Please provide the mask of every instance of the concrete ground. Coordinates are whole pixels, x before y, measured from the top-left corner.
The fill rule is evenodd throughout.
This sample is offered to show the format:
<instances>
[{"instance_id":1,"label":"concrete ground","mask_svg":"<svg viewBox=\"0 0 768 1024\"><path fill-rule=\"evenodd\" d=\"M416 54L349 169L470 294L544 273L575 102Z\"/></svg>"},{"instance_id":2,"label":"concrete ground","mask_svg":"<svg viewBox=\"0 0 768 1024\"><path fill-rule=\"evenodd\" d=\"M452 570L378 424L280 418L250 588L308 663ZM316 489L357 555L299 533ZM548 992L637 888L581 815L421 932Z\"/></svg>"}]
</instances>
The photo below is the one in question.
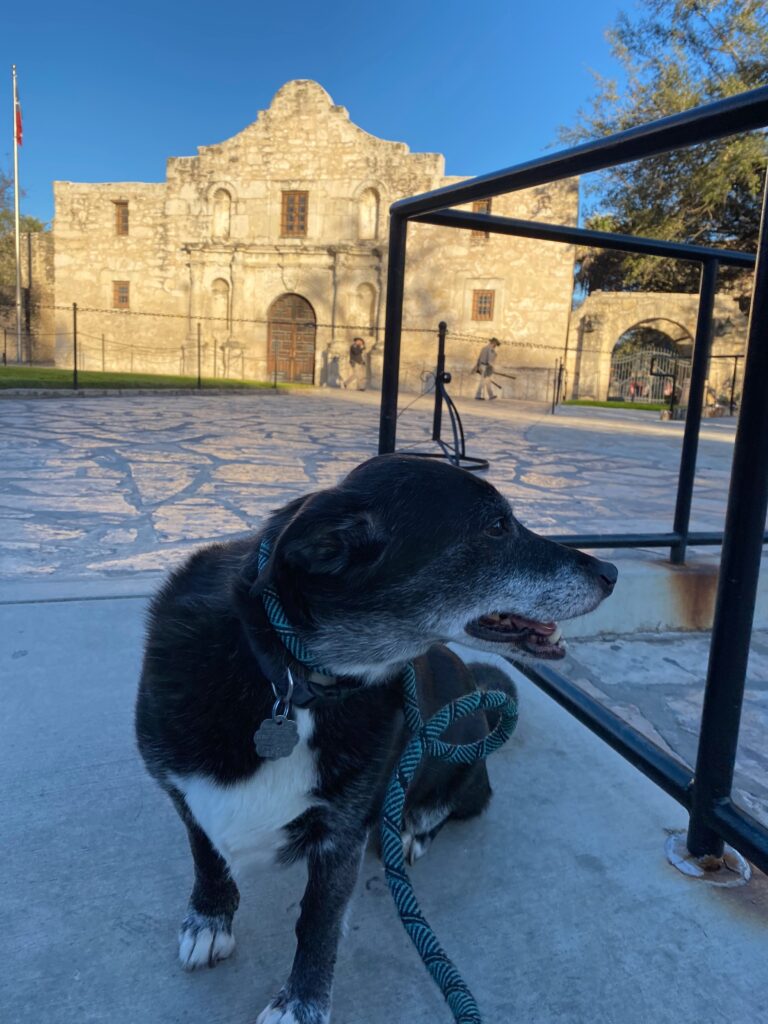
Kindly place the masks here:
<instances>
[{"instance_id":1,"label":"concrete ground","mask_svg":"<svg viewBox=\"0 0 768 1024\"><path fill-rule=\"evenodd\" d=\"M0 656L4 681L0 719L0 819L2 823L0 1020L7 1024L251 1024L286 975L293 952L293 926L304 881L301 867L256 876L244 890L237 922L238 947L232 959L213 970L187 976L175 962L175 935L193 879L185 835L167 799L143 773L133 746L131 720L142 635L143 599L122 599L5 605L0 610ZM664 860L666 831L685 827L685 815L675 804L528 683L521 679L521 722L515 737L488 762L496 793L489 812L479 821L448 827L411 875L425 912L479 1001L486 1022L538 1024L754 1024L764 1018L767 967L768 879L761 875L742 888L720 890L686 878ZM338 1024L435 1024L451 1017L397 920L379 862L369 853L364 862L347 935L338 962L334 1021Z\"/></svg>"},{"instance_id":2,"label":"concrete ground","mask_svg":"<svg viewBox=\"0 0 768 1024\"><path fill-rule=\"evenodd\" d=\"M246 531L268 510L307 490L328 485L375 450L379 396L312 393L286 395L0 400L0 425L6 444L0 471L0 765L1 930L0 1021L34 1023L252 1021L288 970L303 872L298 868L268 876L243 893L236 956L213 971L188 977L174 965L174 938L192 879L185 838L169 804L144 775L132 745L131 720L146 600L163 571L200 543ZM497 797L482 820L447 830L412 875L425 911L478 998L486 1021L582 1024L723 1021L747 1024L762 1019L767 967L768 880L760 873L744 888L718 889L685 878L665 862L665 832L685 826L685 815L675 804L523 679L521 724L512 742L489 762ZM682 427L635 411L567 409L550 418L543 409L464 403L469 453L492 458L489 479L511 497L521 520L543 532L669 529ZM567 674L683 759L692 758L706 659L706 636L657 634L572 639ZM349 930L339 958L334 1019L338 1024L446 1021L451 1017L397 922L379 863L366 857ZM767 821L768 634L759 632L752 646L736 797ZM734 424L719 420L704 425L692 527L719 528L722 524ZM430 435L430 406L423 398L401 416L400 444L414 446Z\"/></svg>"}]
</instances>

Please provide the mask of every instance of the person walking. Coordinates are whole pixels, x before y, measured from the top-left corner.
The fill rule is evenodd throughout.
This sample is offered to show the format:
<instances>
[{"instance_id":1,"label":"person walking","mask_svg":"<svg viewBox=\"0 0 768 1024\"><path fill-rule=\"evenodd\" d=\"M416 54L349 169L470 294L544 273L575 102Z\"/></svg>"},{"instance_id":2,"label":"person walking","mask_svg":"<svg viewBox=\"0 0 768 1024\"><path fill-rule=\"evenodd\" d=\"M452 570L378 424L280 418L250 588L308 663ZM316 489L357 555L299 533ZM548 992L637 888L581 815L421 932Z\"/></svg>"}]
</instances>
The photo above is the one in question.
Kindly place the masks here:
<instances>
[{"instance_id":1,"label":"person walking","mask_svg":"<svg viewBox=\"0 0 768 1024\"><path fill-rule=\"evenodd\" d=\"M484 400L483 389L485 388L488 401L498 398L493 389L493 383L494 365L497 354L497 350L501 343L496 337L490 339L487 345L480 351L474 372L480 375L475 397L476 400Z\"/></svg>"},{"instance_id":2,"label":"person walking","mask_svg":"<svg viewBox=\"0 0 768 1024\"><path fill-rule=\"evenodd\" d=\"M366 390L366 373L365 350L365 343L364 339L360 337L355 337L351 343L349 356L351 373L341 381L343 389L346 389L352 381L356 382L356 389L360 391Z\"/></svg>"}]
</instances>

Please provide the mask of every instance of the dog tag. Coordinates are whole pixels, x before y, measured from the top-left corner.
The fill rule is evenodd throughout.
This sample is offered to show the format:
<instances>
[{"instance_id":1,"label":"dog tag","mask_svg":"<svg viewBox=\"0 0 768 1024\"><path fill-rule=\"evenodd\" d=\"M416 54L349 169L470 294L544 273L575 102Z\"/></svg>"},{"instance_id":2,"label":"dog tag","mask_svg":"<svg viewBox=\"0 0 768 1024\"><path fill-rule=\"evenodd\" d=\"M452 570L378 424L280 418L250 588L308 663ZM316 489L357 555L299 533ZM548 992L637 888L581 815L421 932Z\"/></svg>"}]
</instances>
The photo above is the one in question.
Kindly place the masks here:
<instances>
[{"instance_id":1,"label":"dog tag","mask_svg":"<svg viewBox=\"0 0 768 1024\"><path fill-rule=\"evenodd\" d=\"M295 721L286 717L264 719L254 737L255 747L259 756L270 759L277 759L289 756L299 741L298 729Z\"/></svg>"}]
</instances>

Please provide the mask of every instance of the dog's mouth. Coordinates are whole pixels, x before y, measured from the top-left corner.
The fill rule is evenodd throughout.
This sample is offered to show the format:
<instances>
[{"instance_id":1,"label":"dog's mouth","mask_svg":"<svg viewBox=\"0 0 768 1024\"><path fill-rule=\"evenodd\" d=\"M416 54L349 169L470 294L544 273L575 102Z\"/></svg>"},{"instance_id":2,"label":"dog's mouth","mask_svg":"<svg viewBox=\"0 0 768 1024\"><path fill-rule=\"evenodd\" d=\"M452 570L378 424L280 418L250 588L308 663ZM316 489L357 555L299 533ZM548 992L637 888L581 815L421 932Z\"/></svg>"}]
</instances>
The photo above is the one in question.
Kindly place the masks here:
<instances>
[{"instance_id":1,"label":"dog's mouth","mask_svg":"<svg viewBox=\"0 0 768 1024\"><path fill-rule=\"evenodd\" d=\"M560 659L566 655L566 647L560 627L556 622L541 622L515 614L506 612L494 612L482 616L468 623L464 628L469 635L482 640L502 644L511 644L528 653L543 659Z\"/></svg>"}]
</instances>

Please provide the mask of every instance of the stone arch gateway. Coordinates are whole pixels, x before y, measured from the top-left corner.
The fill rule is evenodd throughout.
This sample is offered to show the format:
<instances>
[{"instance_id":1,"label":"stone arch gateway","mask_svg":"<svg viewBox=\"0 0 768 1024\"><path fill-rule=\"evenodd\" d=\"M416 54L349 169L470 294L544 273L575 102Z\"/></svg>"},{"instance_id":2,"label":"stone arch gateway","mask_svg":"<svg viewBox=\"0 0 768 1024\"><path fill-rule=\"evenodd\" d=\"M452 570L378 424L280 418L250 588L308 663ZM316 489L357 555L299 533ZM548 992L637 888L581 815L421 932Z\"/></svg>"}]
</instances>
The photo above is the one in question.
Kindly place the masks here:
<instances>
[{"instance_id":1,"label":"stone arch gateway","mask_svg":"<svg viewBox=\"0 0 768 1024\"><path fill-rule=\"evenodd\" d=\"M594 291L582 304L572 311L566 347L567 397L606 400L615 378L614 353L617 342L627 333L642 327L655 328L666 334L681 358L686 359L685 346L695 335L699 299L696 293L606 292ZM739 311L733 295L723 291L715 297L714 316L713 360L709 368L711 385L719 387L719 377L729 369L728 361L721 358L721 354L742 351L746 334L746 318Z\"/></svg>"}]
</instances>

